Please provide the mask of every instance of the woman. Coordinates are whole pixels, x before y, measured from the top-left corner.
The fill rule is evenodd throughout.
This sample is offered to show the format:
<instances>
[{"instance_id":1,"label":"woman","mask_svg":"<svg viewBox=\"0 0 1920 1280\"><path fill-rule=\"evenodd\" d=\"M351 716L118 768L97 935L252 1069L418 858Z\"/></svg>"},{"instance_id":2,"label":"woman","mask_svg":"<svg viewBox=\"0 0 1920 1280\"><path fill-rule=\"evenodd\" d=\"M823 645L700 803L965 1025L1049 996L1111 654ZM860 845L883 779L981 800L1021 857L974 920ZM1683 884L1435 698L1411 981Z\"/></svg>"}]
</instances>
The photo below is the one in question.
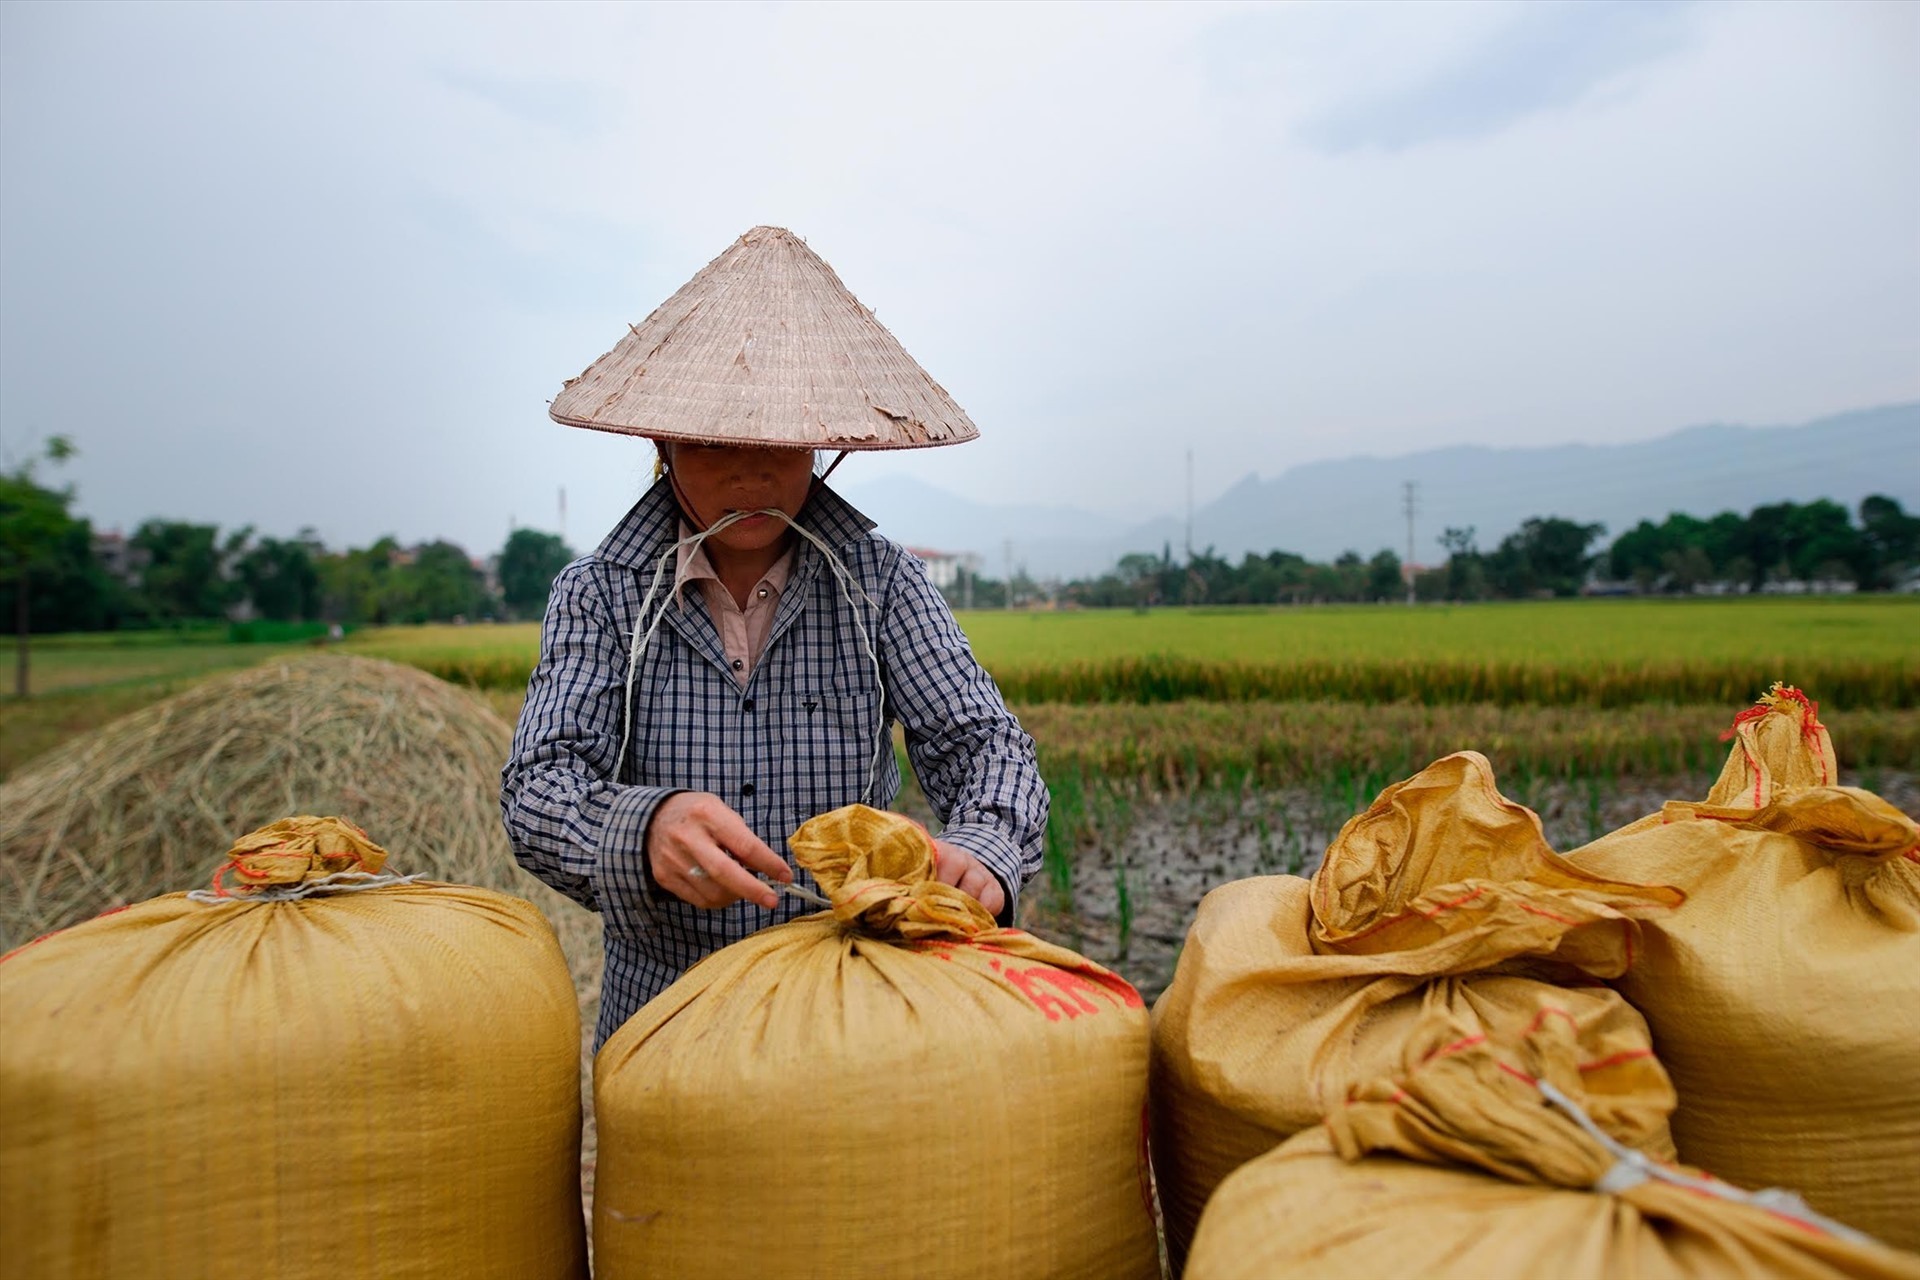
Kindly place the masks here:
<instances>
[{"instance_id":1,"label":"woman","mask_svg":"<svg viewBox=\"0 0 1920 1280\"><path fill-rule=\"evenodd\" d=\"M973 439L974 426L812 252L787 231L756 227L557 396L550 413L558 422L653 437L662 453L656 481L594 553L566 567L554 582L541 650L503 777L502 811L518 860L538 877L603 915L607 956L597 1043L704 954L766 926L816 910L785 853L786 837L805 819L856 800L887 808L900 788L890 724L903 725L910 761L943 825L938 875L1009 919L1018 887L1038 870L1048 805L1032 747L919 563L813 475L814 449L927 447Z\"/></svg>"}]
</instances>

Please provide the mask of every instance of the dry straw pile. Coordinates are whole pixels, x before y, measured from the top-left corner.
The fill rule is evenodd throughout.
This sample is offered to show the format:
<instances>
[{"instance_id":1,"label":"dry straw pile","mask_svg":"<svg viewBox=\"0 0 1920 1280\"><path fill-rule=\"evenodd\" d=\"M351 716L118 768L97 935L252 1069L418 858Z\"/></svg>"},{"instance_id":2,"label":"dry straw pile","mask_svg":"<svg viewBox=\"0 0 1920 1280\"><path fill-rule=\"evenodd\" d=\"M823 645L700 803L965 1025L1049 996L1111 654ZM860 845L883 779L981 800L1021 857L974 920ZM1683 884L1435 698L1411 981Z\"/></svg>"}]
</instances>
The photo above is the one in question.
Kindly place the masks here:
<instances>
[{"instance_id":1,"label":"dry straw pile","mask_svg":"<svg viewBox=\"0 0 1920 1280\"><path fill-rule=\"evenodd\" d=\"M410 667L369 659L317 656L259 667L202 684L66 744L0 786L0 951L121 905L207 884L237 835L302 812L343 816L357 823L392 853L389 871L500 889L531 900L555 923L579 984L598 976L597 920L520 870L513 862L497 811L498 779L511 727L469 694Z\"/></svg>"}]
</instances>

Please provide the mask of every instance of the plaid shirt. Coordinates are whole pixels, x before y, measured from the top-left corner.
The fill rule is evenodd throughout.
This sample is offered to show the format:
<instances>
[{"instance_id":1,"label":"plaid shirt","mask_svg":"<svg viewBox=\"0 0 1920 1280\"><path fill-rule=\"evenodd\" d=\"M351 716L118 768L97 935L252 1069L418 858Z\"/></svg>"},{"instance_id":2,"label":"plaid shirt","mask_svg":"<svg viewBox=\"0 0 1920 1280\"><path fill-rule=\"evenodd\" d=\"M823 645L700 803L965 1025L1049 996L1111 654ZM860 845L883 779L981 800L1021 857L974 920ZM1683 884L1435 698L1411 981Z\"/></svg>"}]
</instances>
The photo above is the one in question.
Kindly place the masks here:
<instances>
[{"instance_id":1,"label":"plaid shirt","mask_svg":"<svg viewBox=\"0 0 1920 1280\"><path fill-rule=\"evenodd\" d=\"M676 605L664 583L652 606L667 610L635 673L630 748L617 764L629 651L642 599L676 533L679 512L666 483L656 483L592 554L567 566L554 581L536 667L503 774L501 811L517 860L535 876L603 915L606 957L597 1042L704 956L759 929L817 910L786 894L772 911L741 901L713 911L694 908L653 884L643 851L648 824L662 800L680 790L713 792L731 805L770 848L789 857L786 838L805 819L862 798L879 754L869 804L886 809L901 785L889 725L903 724L910 761L944 827L940 837L975 855L1006 888L1010 914L1016 889L1039 870L1048 804L1031 740L1008 709L918 559L872 531L873 524L832 491L818 484L798 520L835 550L872 603L859 606L879 660L881 684L835 575L817 548L802 540L764 652L744 687L737 683L710 615L695 592Z\"/></svg>"}]
</instances>

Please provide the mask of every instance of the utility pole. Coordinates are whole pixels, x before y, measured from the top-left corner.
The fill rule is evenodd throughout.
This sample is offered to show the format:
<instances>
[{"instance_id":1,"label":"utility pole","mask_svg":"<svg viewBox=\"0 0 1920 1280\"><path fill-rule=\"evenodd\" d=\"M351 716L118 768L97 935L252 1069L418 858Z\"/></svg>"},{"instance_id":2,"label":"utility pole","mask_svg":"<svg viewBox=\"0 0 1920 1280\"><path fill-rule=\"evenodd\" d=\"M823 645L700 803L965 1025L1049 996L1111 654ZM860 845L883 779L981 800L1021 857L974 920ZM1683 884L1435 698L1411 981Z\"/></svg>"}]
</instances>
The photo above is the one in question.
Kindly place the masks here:
<instances>
[{"instance_id":1,"label":"utility pole","mask_svg":"<svg viewBox=\"0 0 1920 1280\"><path fill-rule=\"evenodd\" d=\"M1013 592L1014 567L1013 562L1013 544L1010 538L1004 541L1004 553L1006 569L1005 608L1010 610L1014 607Z\"/></svg>"},{"instance_id":2,"label":"utility pole","mask_svg":"<svg viewBox=\"0 0 1920 1280\"><path fill-rule=\"evenodd\" d=\"M1414 520L1417 504L1417 486L1415 481L1404 481L1404 511L1407 522L1407 557L1405 563L1406 591L1406 604L1411 607L1416 601L1414 563L1414 549L1415 545Z\"/></svg>"},{"instance_id":3,"label":"utility pole","mask_svg":"<svg viewBox=\"0 0 1920 1280\"><path fill-rule=\"evenodd\" d=\"M560 539L564 542L566 535L566 492L564 486L560 486L558 492L558 518Z\"/></svg>"},{"instance_id":4,"label":"utility pole","mask_svg":"<svg viewBox=\"0 0 1920 1280\"><path fill-rule=\"evenodd\" d=\"M1186 510L1185 547L1186 563L1191 566L1193 559L1193 451L1189 448L1186 452Z\"/></svg>"}]
</instances>

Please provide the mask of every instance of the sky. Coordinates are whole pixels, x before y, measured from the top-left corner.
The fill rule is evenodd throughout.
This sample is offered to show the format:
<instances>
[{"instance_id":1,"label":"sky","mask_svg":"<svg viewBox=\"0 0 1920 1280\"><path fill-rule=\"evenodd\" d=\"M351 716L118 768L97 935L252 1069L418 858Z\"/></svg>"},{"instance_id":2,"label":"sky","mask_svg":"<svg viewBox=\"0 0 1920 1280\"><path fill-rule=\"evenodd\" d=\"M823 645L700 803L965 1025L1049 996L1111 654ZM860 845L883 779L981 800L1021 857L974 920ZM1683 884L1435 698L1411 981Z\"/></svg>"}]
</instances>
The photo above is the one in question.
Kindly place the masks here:
<instances>
[{"instance_id":1,"label":"sky","mask_svg":"<svg viewBox=\"0 0 1920 1280\"><path fill-rule=\"evenodd\" d=\"M164 516L287 536L308 526L333 546L447 537L484 556L524 525L591 547L646 484L652 455L645 443L551 424L546 401L745 229L771 223L800 233L977 422L982 439L950 449L852 457L840 475L863 481L908 474L978 502L1051 504L1143 518L1179 510L1190 449L1196 500L1304 462L1450 446L1630 442L1707 421L1776 425L1920 397L1920 5L1902 3L834 5L79 5L15 0L0 6L0 461L13 466L60 432L81 452L58 473L99 528Z\"/></svg>"}]
</instances>

